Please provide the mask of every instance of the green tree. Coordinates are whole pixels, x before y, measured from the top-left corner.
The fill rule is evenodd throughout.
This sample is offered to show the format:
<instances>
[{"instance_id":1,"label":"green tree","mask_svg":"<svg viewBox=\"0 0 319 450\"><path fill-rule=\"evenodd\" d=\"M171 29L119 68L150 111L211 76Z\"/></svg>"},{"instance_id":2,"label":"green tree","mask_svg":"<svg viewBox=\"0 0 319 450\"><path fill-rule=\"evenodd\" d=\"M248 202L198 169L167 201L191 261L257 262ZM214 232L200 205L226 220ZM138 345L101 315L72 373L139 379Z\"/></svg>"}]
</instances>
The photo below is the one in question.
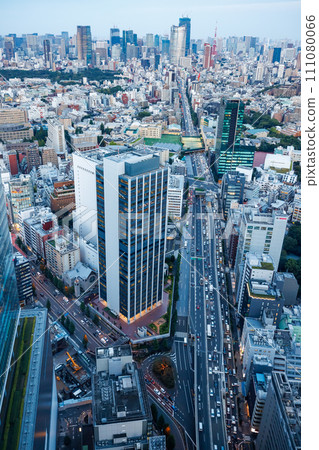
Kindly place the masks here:
<instances>
[{"instance_id":1,"label":"green tree","mask_svg":"<svg viewBox=\"0 0 319 450\"><path fill-rule=\"evenodd\" d=\"M71 321L70 320L69 328L70 329L68 329L71 335L73 335L75 331L75 326L73 322Z\"/></svg>"},{"instance_id":2,"label":"green tree","mask_svg":"<svg viewBox=\"0 0 319 450\"><path fill-rule=\"evenodd\" d=\"M152 414L153 418L153 420L156 424L157 423L158 415L158 410L155 404L153 403L152 402L151 409Z\"/></svg>"},{"instance_id":3,"label":"green tree","mask_svg":"<svg viewBox=\"0 0 319 450\"><path fill-rule=\"evenodd\" d=\"M96 313L93 318L93 323L98 326L100 325L100 319L98 315Z\"/></svg>"},{"instance_id":4,"label":"green tree","mask_svg":"<svg viewBox=\"0 0 319 450\"><path fill-rule=\"evenodd\" d=\"M88 304L85 309L85 315L90 318L90 310Z\"/></svg>"},{"instance_id":5,"label":"green tree","mask_svg":"<svg viewBox=\"0 0 319 450\"><path fill-rule=\"evenodd\" d=\"M158 419L157 424L158 427L160 431L163 431L165 423L165 420L162 414L161 414Z\"/></svg>"},{"instance_id":6,"label":"green tree","mask_svg":"<svg viewBox=\"0 0 319 450\"><path fill-rule=\"evenodd\" d=\"M64 435L64 439L63 441L65 446L69 446L71 443L71 439L67 434L65 437Z\"/></svg>"},{"instance_id":7,"label":"green tree","mask_svg":"<svg viewBox=\"0 0 319 450\"><path fill-rule=\"evenodd\" d=\"M51 309L51 303L49 299L48 299L46 303L46 306L49 313Z\"/></svg>"},{"instance_id":8,"label":"green tree","mask_svg":"<svg viewBox=\"0 0 319 450\"><path fill-rule=\"evenodd\" d=\"M100 128L102 135L104 134L105 128L103 123L101 123Z\"/></svg>"},{"instance_id":9,"label":"green tree","mask_svg":"<svg viewBox=\"0 0 319 450\"><path fill-rule=\"evenodd\" d=\"M288 254L290 253L294 253L295 250L298 244L297 240L289 236L286 236L284 240L283 245L284 251L285 249Z\"/></svg>"},{"instance_id":10,"label":"green tree","mask_svg":"<svg viewBox=\"0 0 319 450\"><path fill-rule=\"evenodd\" d=\"M85 303L82 301L80 304L80 308L83 314L85 311Z\"/></svg>"},{"instance_id":11,"label":"green tree","mask_svg":"<svg viewBox=\"0 0 319 450\"><path fill-rule=\"evenodd\" d=\"M84 334L83 338L82 343L85 349L87 348L88 344L88 339L86 334Z\"/></svg>"},{"instance_id":12,"label":"green tree","mask_svg":"<svg viewBox=\"0 0 319 450\"><path fill-rule=\"evenodd\" d=\"M301 284L301 262L300 260L290 259L292 258L288 259L285 266L286 270L287 271L293 273L296 278L299 285Z\"/></svg>"},{"instance_id":13,"label":"green tree","mask_svg":"<svg viewBox=\"0 0 319 450\"><path fill-rule=\"evenodd\" d=\"M167 450L173 450L175 447L175 439L173 435L171 434L169 434L166 439L166 446Z\"/></svg>"},{"instance_id":14,"label":"green tree","mask_svg":"<svg viewBox=\"0 0 319 450\"><path fill-rule=\"evenodd\" d=\"M65 324L65 317L63 314L60 319L62 325L64 326Z\"/></svg>"}]
</instances>

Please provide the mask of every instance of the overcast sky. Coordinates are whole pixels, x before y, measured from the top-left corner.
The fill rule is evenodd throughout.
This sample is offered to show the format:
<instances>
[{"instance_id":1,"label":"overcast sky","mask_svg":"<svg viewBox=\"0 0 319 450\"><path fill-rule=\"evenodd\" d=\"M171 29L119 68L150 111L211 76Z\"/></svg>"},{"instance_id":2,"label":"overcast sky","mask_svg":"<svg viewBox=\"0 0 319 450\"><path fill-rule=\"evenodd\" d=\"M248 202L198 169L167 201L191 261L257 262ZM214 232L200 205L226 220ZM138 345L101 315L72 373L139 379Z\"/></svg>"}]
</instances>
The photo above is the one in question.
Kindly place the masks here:
<instances>
[{"instance_id":1,"label":"overcast sky","mask_svg":"<svg viewBox=\"0 0 319 450\"><path fill-rule=\"evenodd\" d=\"M213 36L216 22L218 22L218 35L224 37L250 35L272 39L285 38L300 40L300 1L286 0L112 0L0 0L0 34L16 33L17 35L36 32L40 34L51 33L58 34L62 31L69 31L70 35L75 34L77 25L90 25L93 37L102 39L109 38L109 30L114 24L121 29L132 29L141 37L147 33L162 34L169 34L170 26L178 23L178 19L184 15L190 17L192 21L191 38L205 39L209 36Z\"/></svg>"}]
</instances>

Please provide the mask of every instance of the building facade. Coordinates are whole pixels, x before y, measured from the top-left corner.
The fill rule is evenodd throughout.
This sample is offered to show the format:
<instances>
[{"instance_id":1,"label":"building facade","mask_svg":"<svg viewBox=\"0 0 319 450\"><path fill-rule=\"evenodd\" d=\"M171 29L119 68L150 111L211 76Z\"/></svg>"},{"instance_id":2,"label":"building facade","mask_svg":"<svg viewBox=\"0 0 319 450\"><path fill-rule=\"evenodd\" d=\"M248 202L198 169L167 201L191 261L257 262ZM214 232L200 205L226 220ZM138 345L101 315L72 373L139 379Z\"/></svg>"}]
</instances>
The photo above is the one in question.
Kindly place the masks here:
<instances>
[{"instance_id":1,"label":"building facade","mask_svg":"<svg viewBox=\"0 0 319 450\"><path fill-rule=\"evenodd\" d=\"M12 258L12 245L8 227L3 187L2 183L0 183L0 272L0 334L1 338L0 357L0 370L2 375L0 378L0 411L5 393L5 387L10 365L13 348L20 311L19 300L15 271Z\"/></svg>"},{"instance_id":2,"label":"building facade","mask_svg":"<svg viewBox=\"0 0 319 450\"><path fill-rule=\"evenodd\" d=\"M97 169L96 177L98 236L99 270L100 281L99 288L101 298L107 301L109 308L117 312L124 321L132 322L161 303L163 292L164 260L165 251L167 220L167 203L168 169L160 166L159 156L154 153L142 152L129 152L103 158L103 163ZM112 214L107 213L112 210Z\"/></svg>"}]
</instances>

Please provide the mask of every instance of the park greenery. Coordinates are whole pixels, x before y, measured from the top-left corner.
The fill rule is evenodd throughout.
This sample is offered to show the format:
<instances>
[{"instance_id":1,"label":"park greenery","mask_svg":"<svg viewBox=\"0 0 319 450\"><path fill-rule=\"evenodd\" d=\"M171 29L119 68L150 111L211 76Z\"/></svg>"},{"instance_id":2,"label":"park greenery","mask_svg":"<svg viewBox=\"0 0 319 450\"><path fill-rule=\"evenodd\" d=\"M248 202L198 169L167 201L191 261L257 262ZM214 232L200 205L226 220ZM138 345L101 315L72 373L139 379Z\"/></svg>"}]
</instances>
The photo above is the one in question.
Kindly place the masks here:
<instances>
[{"instance_id":1,"label":"park greenery","mask_svg":"<svg viewBox=\"0 0 319 450\"><path fill-rule=\"evenodd\" d=\"M293 273L296 278L299 285L301 284L301 261L300 257L301 253L301 226L298 222L290 227L288 233L285 237L281 254L279 265L279 270Z\"/></svg>"},{"instance_id":2,"label":"park greenery","mask_svg":"<svg viewBox=\"0 0 319 450\"><path fill-rule=\"evenodd\" d=\"M175 439L173 434L171 434L171 430L169 426L170 425L166 423L163 414L159 415L158 412L157 406L153 403L151 405L151 409L153 421L155 426L162 435L163 433L166 437L166 449L171 450L175 449Z\"/></svg>"},{"instance_id":3,"label":"park greenery","mask_svg":"<svg viewBox=\"0 0 319 450\"><path fill-rule=\"evenodd\" d=\"M40 264L40 269L41 271L45 276L47 278L52 282L57 289L61 291L68 297L69 297L73 296L74 292L74 287L72 286L66 286L62 280L56 276L52 274L52 273L48 268L48 267L43 264Z\"/></svg>"},{"instance_id":4,"label":"park greenery","mask_svg":"<svg viewBox=\"0 0 319 450\"><path fill-rule=\"evenodd\" d=\"M72 335L73 335L75 331L75 327L74 323L70 320L69 316L67 315L65 319L65 315L62 315L60 319L61 324L62 324L67 331Z\"/></svg>"},{"instance_id":5,"label":"park greenery","mask_svg":"<svg viewBox=\"0 0 319 450\"><path fill-rule=\"evenodd\" d=\"M174 373L174 369L171 360L167 357L163 356L155 360L152 366L152 370L157 379L167 388L170 389L174 388L175 384Z\"/></svg>"},{"instance_id":6,"label":"park greenery","mask_svg":"<svg viewBox=\"0 0 319 450\"><path fill-rule=\"evenodd\" d=\"M60 70L54 72L49 70L27 70L15 69L1 70L0 75L4 75L3 76L8 79L13 78L19 78L23 80L26 78L33 78L48 79L52 82L74 82L78 82L82 83L83 76L89 81L98 81L102 82L106 80L114 80L115 75L119 72L109 71L103 71L97 68L87 69L77 72L79 73L67 72Z\"/></svg>"},{"instance_id":7,"label":"park greenery","mask_svg":"<svg viewBox=\"0 0 319 450\"><path fill-rule=\"evenodd\" d=\"M32 346L31 346L35 324L35 318L25 318L20 323L18 337L15 344L15 350L14 354L16 359L16 364L13 364L11 377L12 381L6 412L4 416L3 432L1 438L1 442L0 447L8 449L17 450L19 447L19 441L23 415L25 397L27 385Z\"/></svg>"},{"instance_id":8,"label":"park greenery","mask_svg":"<svg viewBox=\"0 0 319 450\"><path fill-rule=\"evenodd\" d=\"M243 122L245 124L249 124L253 126L255 127L253 128L261 128L265 129L270 130L270 128L280 125L279 121L270 117L270 115L264 114L262 114L258 112L252 112L248 115L244 113Z\"/></svg>"}]
</instances>

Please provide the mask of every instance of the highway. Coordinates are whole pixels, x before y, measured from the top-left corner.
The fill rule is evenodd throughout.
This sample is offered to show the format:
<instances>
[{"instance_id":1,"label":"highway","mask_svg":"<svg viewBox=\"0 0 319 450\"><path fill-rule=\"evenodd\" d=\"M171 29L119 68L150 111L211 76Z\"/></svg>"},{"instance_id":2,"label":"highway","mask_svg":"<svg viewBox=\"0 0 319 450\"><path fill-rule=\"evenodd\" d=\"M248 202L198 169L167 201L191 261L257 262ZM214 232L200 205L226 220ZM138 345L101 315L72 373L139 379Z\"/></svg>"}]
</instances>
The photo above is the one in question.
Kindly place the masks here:
<instances>
[{"instance_id":1,"label":"highway","mask_svg":"<svg viewBox=\"0 0 319 450\"><path fill-rule=\"evenodd\" d=\"M194 136L198 135L198 130L194 127L191 115L187 97L186 95L186 91L184 82L185 81L178 77L177 81L180 95L180 99L182 104L181 108L182 108L183 119L184 121L185 130L183 134L186 136Z\"/></svg>"}]
</instances>

